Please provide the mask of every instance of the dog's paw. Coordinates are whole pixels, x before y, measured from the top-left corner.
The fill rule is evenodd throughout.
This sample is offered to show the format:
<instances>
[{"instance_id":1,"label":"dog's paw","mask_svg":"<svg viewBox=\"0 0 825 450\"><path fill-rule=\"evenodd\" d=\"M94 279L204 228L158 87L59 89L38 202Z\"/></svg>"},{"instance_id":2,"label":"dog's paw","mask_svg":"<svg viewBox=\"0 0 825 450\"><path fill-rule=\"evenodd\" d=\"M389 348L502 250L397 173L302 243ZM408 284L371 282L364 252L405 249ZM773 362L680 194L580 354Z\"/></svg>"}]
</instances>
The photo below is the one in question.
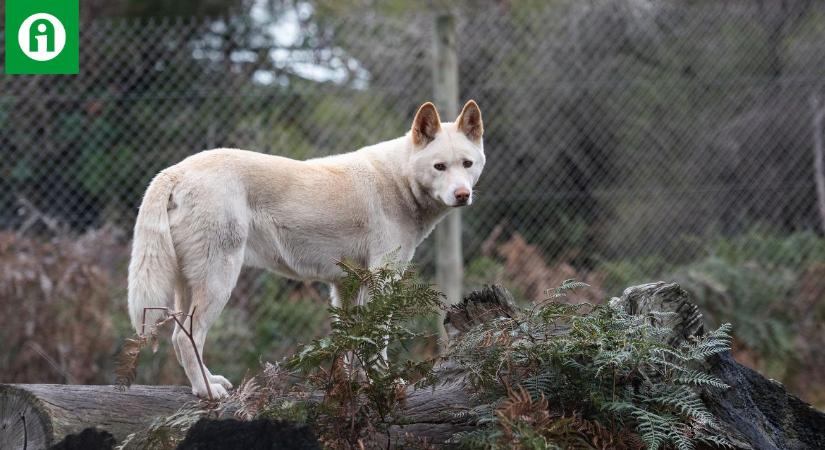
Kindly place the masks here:
<instances>
[{"instance_id":1,"label":"dog's paw","mask_svg":"<svg viewBox=\"0 0 825 450\"><path fill-rule=\"evenodd\" d=\"M220 384L214 383L210 383L210 387L211 391L212 399L219 399L228 396L227 389ZM192 393L200 398L209 399L209 393L205 386L193 386Z\"/></svg>"},{"instance_id":2,"label":"dog's paw","mask_svg":"<svg viewBox=\"0 0 825 450\"><path fill-rule=\"evenodd\" d=\"M216 384L214 383L219 384L228 390L233 388L232 384L229 380L222 376L218 375L209 375L209 379L211 383Z\"/></svg>"}]
</instances>

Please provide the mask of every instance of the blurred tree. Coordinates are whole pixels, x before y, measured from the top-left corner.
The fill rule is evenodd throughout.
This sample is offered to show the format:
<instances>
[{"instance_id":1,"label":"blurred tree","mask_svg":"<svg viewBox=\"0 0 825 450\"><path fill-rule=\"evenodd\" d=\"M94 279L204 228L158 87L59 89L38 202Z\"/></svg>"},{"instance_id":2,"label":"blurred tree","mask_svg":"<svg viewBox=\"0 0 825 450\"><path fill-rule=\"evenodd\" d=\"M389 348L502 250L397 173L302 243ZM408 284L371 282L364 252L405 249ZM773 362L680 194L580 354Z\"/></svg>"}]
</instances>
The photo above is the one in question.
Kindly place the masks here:
<instances>
[{"instance_id":1,"label":"blurred tree","mask_svg":"<svg viewBox=\"0 0 825 450\"><path fill-rule=\"evenodd\" d=\"M110 18L139 18L175 16L180 17L218 17L227 15L231 13L246 13L256 0L84 0L82 5L81 12L83 18L88 19L105 17Z\"/></svg>"}]
</instances>

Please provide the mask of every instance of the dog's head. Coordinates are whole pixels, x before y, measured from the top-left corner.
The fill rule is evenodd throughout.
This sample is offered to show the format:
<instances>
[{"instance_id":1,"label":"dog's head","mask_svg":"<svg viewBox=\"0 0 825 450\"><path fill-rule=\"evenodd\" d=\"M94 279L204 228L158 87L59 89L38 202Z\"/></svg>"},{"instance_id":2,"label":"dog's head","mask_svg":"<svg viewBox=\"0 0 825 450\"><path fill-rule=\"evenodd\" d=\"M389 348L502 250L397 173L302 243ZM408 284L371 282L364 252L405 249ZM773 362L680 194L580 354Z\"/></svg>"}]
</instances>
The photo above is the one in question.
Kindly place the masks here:
<instances>
[{"instance_id":1,"label":"dog's head","mask_svg":"<svg viewBox=\"0 0 825 450\"><path fill-rule=\"evenodd\" d=\"M473 188L482 172L485 162L483 143L483 124L480 110L475 101L470 100L465 105L455 122L442 123L434 104L427 102L420 107L413 121L410 135L413 149L411 159L415 181L427 190L435 200L447 206L454 207L470 205L473 199Z\"/></svg>"}]
</instances>

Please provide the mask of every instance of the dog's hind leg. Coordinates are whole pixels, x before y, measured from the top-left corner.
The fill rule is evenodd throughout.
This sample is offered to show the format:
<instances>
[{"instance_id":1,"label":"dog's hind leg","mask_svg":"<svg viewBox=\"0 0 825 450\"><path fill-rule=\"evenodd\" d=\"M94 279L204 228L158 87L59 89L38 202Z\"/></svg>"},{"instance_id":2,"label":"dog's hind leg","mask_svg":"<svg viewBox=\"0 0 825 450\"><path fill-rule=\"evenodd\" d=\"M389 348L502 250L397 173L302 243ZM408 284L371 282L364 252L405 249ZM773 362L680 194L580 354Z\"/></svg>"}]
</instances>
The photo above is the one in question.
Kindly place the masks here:
<instances>
[{"instance_id":1,"label":"dog's hind leg","mask_svg":"<svg viewBox=\"0 0 825 450\"><path fill-rule=\"evenodd\" d=\"M181 279L176 287L175 298L175 312L183 312L187 314L191 314L190 309L192 298L191 290L186 283ZM192 349L192 343L185 334L176 321L174 328L172 339L172 344L178 361L181 366L185 366L181 351L181 345L185 350L186 346ZM208 368L204 365L204 369L210 382L220 384L227 389L232 389L232 384L225 377L212 375ZM201 346L198 350L201 358L203 358L203 347ZM181 320L183 323L184 319L182 316Z\"/></svg>"},{"instance_id":2,"label":"dog's hind leg","mask_svg":"<svg viewBox=\"0 0 825 450\"><path fill-rule=\"evenodd\" d=\"M212 397L221 397L227 395L227 389L232 387L231 383L224 377L212 374L206 366L203 351L205 342L209 329L214 323L227 302L236 283L243 261L243 252L232 255L224 255L222 263L210 271L208 279L202 282L195 283L191 287L191 303L188 316L183 325L192 331L192 342L182 331L173 336L181 358L181 362L193 388L193 394L203 397L207 397L209 393L203 379L205 374L210 386ZM203 364L203 372L200 371Z\"/></svg>"},{"instance_id":3,"label":"dog's hind leg","mask_svg":"<svg viewBox=\"0 0 825 450\"><path fill-rule=\"evenodd\" d=\"M211 226L181 245L184 261L182 266L191 300L187 312L188 318L183 324L187 331L191 330L192 340L180 329L173 337L180 356L181 363L192 386L194 394L206 398L211 391L212 397L223 397L232 385L226 378L212 374L206 367L204 360L204 345L209 330L216 320L229 299L243 265L247 233L245 227L238 226L239 220L229 220Z\"/></svg>"},{"instance_id":4,"label":"dog's hind leg","mask_svg":"<svg viewBox=\"0 0 825 450\"><path fill-rule=\"evenodd\" d=\"M191 291L183 278L179 276L175 289L174 312L188 313L191 302ZM172 345L179 363L183 367L183 362L181 353L178 342L178 334L183 332L177 323L175 323L172 339ZM183 317L179 320L183 321Z\"/></svg>"}]
</instances>

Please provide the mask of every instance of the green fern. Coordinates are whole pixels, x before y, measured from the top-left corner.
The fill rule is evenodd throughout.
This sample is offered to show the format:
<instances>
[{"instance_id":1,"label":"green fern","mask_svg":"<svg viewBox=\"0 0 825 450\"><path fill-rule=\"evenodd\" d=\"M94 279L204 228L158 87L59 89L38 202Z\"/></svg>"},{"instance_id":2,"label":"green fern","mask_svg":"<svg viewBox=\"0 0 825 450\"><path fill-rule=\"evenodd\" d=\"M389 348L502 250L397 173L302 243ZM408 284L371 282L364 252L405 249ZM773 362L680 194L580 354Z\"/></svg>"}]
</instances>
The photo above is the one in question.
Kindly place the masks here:
<instances>
[{"instance_id":1,"label":"green fern","mask_svg":"<svg viewBox=\"0 0 825 450\"><path fill-rule=\"evenodd\" d=\"M565 279L561 285L553 289L551 293L549 289L546 293L546 296L551 299L555 299L563 297L569 292L579 289L590 287L587 283L579 282L574 279Z\"/></svg>"},{"instance_id":2,"label":"green fern","mask_svg":"<svg viewBox=\"0 0 825 450\"><path fill-rule=\"evenodd\" d=\"M710 357L730 349L730 328L727 324L677 348L668 344L669 328L651 324L647 317L628 314L616 306L587 304L569 305L550 301L509 318L489 321L464 334L453 346L450 357L461 365L478 391L479 400L495 407L514 389L523 388L534 400L547 399L552 416L560 418L575 414L611 429L616 426L628 436L635 436L649 449L674 448L692 450L699 441L724 447L729 442L719 435L717 421L701 400L700 389L727 389L726 383L704 371L704 362ZM486 430L466 435L461 441L466 448L496 448L490 440L501 439L498 420L492 420ZM549 430L530 430L528 425L519 424L519 446L530 449L537 436L550 437ZM583 285L567 279L552 295L557 296Z\"/></svg>"},{"instance_id":3,"label":"green fern","mask_svg":"<svg viewBox=\"0 0 825 450\"><path fill-rule=\"evenodd\" d=\"M345 274L340 283L341 306L329 308L334 319L329 335L304 346L296 355L285 362L284 367L306 380L303 390L309 392L321 391L326 394L310 419L332 448L358 448L359 442L371 445L370 438L379 432L383 433L388 424L401 422L404 418L396 417L404 388L411 383L434 383L432 368L435 361L407 361L392 357L385 361L382 351L389 346L391 352L420 335L407 326L412 321L436 315L442 304L443 295L427 284L420 281L411 267L388 264L369 269L345 261L338 264ZM358 304L359 296L369 295L369 303Z\"/></svg>"},{"instance_id":4,"label":"green fern","mask_svg":"<svg viewBox=\"0 0 825 450\"><path fill-rule=\"evenodd\" d=\"M726 389L730 387L717 377L706 373L695 371L687 371L676 378L675 381L680 384L689 385L699 387L710 387L720 389Z\"/></svg>"}]
</instances>

